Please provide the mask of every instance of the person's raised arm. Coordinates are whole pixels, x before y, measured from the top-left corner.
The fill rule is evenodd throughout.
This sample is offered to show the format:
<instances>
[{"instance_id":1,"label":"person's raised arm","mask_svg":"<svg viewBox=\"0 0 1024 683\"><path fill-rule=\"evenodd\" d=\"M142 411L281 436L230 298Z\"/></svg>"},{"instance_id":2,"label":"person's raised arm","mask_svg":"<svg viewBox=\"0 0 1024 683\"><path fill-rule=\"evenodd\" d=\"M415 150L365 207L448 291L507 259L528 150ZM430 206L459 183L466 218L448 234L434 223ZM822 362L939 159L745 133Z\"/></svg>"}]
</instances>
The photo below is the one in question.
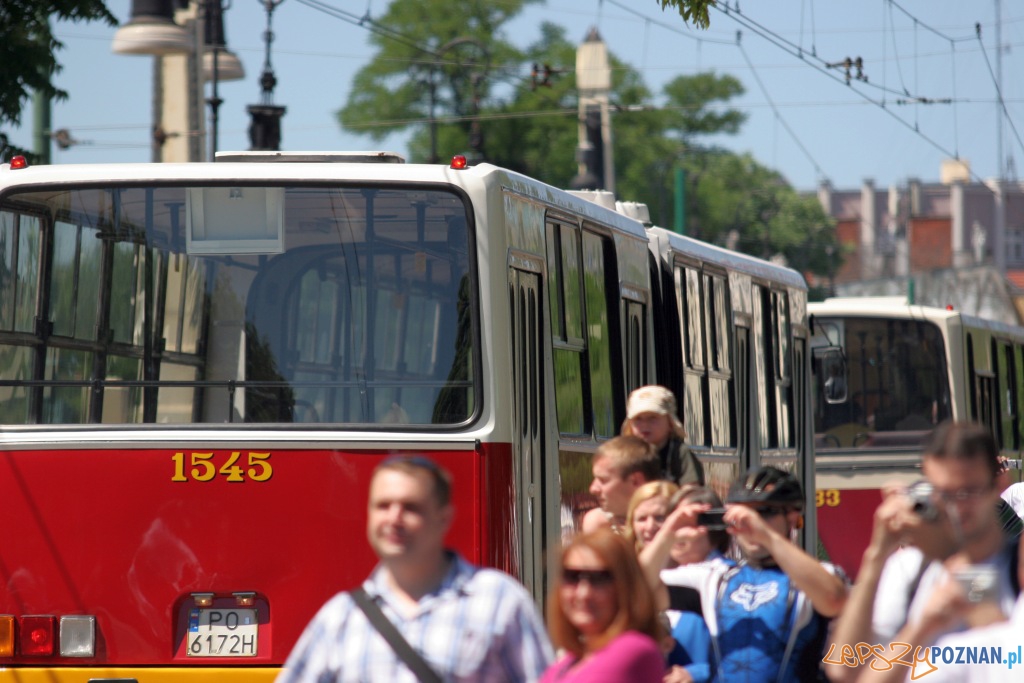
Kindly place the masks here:
<instances>
[{"instance_id":1,"label":"person's raised arm","mask_svg":"<svg viewBox=\"0 0 1024 683\"><path fill-rule=\"evenodd\" d=\"M704 503L681 503L667 516L665 521L652 540L645 545L638 557L644 575L652 589L657 589L661 582L659 576L661 570L665 569L669 559L672 546L676 542L678 533L689 528L699 529L696 525L697 515L711 507Z\"/></svg>"},{"instance_id":2,"label":"person's raised arm","mask_svg":"<svg viewBox=\"0 0 1024 683\"><path fill-rule=\"evenodd\" d=\"M806 594L817 613L830 618L839 614L846 602L848 591L843 578L829 571L816 559L767 524L755 510L740 504L727 508L725 520L733 534L743 536L767 549L775 563L788 575L795 586Z\"/></svg>"}]
</instances>

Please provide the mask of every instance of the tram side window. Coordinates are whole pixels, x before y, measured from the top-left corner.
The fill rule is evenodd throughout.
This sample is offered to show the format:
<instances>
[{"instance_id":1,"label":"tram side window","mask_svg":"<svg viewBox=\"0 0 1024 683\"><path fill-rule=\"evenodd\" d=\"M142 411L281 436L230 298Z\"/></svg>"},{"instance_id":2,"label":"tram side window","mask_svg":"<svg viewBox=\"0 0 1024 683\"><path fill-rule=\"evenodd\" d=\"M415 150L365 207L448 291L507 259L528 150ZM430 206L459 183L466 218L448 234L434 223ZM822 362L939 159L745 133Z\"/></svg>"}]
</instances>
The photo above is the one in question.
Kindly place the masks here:
<instances>
[{"instance_id":1,"label":"tram side window","mask_svg":"<svg viewBox=\"0 0 1024 683\"><path fill-rule=\"evenodd\" d=\"M774 417L776 413L776 402L774 362L773 362L775 341L771 325L773 316L769 294L762 286L753 285L753 351L755 366L754 384L758 400L757 408L759 440L761 449L775 448L777 441L778 422Z\"/></svg>"},{"instance_id":2,"label":"tram side window","mask_svg":"<svg viewBox=\"0 0 1024 683\"><path fill-rule=\"evenodd\" d=\"M608 275L614 267L613 260L608 258L606 240L596 233L583 231L562 223L547 222L548 276L557 417L560 433L570 435L593 434L598 437L611 437L619 431L615 419L615 391L620 385L612 361L614 356L612 345L618 331L609 314L607 282L616 280Z\"/></svg>"},{"instance_id":3,"label":"tram side window","mask_svg":"<svg viewBox=\"0 0 1024 683\"><path fill-rule=\"evenodd\" d=\"M705 348L702 306L703 301L700 272L694 268L677 265L674 272L677 310L679 316L683 355L683 376L682 417L689 443L697 445L706 445L704 397L706 393L706 371L704 352Z\"/></svg>"},{"instance_id":4,"label":"tram side window","mask_svg":"<svg viewBox=\"0 0 1024 683\"><path fill-rule=\"evenodd\" d=\"M772 291L772 330L775 341L775 377L777 389L777 419L778 448L788 448L794 445L793 436L794 398L791 357L792 353L792 327L790 322L789 299L785 292Z\"/></svg>"},{"instance_id":5,"label":"tram side window","mask_svg":"<svg viewBox=\"0 0 1024 683\"><path fill-rule=\"evenodd\" d=\"M589 232L583 232L583 267L586 311L586 325L590 380L591 407L595 436L610 437L618 433L614 412L614 392L616 385L612 362L612 338L606 284L609 264L605 263L604 241L599 235Z\"/></svg>"},{"instance_id":6,"label":"tram side window","mask_svg":"<svg viewBox=\"0 0 1024 683\"><path fill-rule=\"evenodd\" d=\"M556 401L556 410L559 433L571 435L581 435L586 432L582 369L584 345L580 332L579 322L582 316L580 297L581 278L577 230L564 224L549 222L547 226L548 266L548 275Z\"/></svg>"},{"instance_id":7,"label":"tram side window","mask_svg":"<svg viewBox=\"0 0 1024 683\"><path fill-rule=\"evenodd\" d=\"M1017 401L1015 408L1015 422L1013 426L1015 442L1018 448L1024 441L1024 412L1021 408L1021 403L1024 402L1024 360L1021 356L1024 347L1015 344L1010 351L1014 360L1014 369L1011 381L1013 383L1015 394Z\"/></svg>"},{"instance_id":8,"label":"tram side window","mask_svg":"<svg viewBox=\"0 0 1024 683\"><path fill-rule=\"evenodd\" d=\"M706 272L704 276L705 312L705 327L708 331L707 349L708 363L708 387L710 440L712 445L718 447L735 447L734 408L735 404L731 352L731 313L728 307L727 279Z\"/></svg>"},{"instance_id":9,"label":"tram side window","mask_svg":"<svg viewBox=\"0 0 1024 683\"><path fill-rule=\"evenodd\" d=\"M646 307L641 303L634 301L624 300L626 327L625 342L626 394L643 385L646 374L645 354L646 344L645 324L646 318Z\"/></svg>"},{"instance_id":10,"label":"tram side window","mask_svg":"<svg viewBox=\"0 0 1024 683\"><path fill-rule=\"evenodd\" d=\"M1000 432L999 437L1003 448L1010 449L1017 449L1019 442L1018 433L1016 427L1019 416L1017 387L1016 380L1016 362L1013 344L994 340L997 368L997 377L999 397Z\"/></svg>"}]
</instances>

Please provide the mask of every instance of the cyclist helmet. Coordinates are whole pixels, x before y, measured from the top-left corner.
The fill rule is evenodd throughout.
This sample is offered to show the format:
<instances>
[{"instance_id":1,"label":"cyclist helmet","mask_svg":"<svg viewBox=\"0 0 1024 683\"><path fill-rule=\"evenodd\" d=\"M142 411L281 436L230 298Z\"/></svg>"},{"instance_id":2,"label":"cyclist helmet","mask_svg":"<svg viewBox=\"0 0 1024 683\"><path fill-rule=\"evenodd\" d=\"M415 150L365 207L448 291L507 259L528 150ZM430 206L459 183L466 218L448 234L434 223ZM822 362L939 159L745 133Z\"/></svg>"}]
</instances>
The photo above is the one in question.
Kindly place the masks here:
<instances>
[{"instance_id":1,"label":"cyclist helmet","mask_svg":"<svg viewBox=\"0 0 1024 683\"><path fill-rule=\"evenodd\" d=\"M732 484L727 497L727 503L764 504L784 505L802 508L804 501L802 487L797 479L792 475L775 467L765 466L750 471Z\"/></svg>"}]
</instances>

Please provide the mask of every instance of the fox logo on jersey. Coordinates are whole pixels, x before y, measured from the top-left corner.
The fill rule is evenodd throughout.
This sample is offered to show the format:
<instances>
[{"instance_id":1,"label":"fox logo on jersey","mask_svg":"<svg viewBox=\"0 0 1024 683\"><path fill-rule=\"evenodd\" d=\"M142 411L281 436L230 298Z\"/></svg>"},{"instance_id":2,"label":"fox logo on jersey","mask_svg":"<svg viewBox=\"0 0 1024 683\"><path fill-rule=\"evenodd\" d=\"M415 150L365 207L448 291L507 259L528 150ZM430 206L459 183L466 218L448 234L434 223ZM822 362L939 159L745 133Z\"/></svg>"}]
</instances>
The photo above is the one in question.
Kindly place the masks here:
<instances>
[{"instance_id":1,"label":"fox logo on jersey","mask_svg":"<svg viewBox=\"0 0 1024 683\"><path fill-rule=\"evenodd\" d=\"M742 606L746 611L751 612L759 607L772 601L779 593L779 587L777 581L759 585L747 583L742 583L730 596L730 600Z\"/></svg>"}]
</instances>

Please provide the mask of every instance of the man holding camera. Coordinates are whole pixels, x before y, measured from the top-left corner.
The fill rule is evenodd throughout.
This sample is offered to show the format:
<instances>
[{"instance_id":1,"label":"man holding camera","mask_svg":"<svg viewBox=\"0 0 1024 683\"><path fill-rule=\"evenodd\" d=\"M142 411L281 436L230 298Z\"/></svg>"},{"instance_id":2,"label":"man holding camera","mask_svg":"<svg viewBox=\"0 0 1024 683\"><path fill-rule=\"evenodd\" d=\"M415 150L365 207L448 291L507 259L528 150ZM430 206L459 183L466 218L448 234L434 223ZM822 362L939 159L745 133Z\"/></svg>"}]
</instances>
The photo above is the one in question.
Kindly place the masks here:
<instances>
[{"instance_id":1,"label":"man holding camera","mask_svg":"<svg viewBox=\"0 0 1024 683\"><path fill-rule=\"evenodd\" d=\"M924 446L922 458L923 481L909 488L885 487L883 502L875 512L872 538L863 556L859 577L832 636L837 647L867 643L888 647L892 642L906 642L916 646L928 645L942 634L961 630L967 625L957 617L958 610L946 609L963 594L950 577L960 568L995 576L985 601L997 605L1004 615L1010 615L1018 588L1014 568L1017 548L1007 541L996 508L1000 500L998 447L989 430L980 424L947 422L936 428ZM829 666L828 675L835 682L855 679L859 671L847 666ZM894 667L885 672L865 671L868 675L897 680L908 674L902 667Z\"/></svg>"},{"instance_id":2,"label":"man holding camera","mask_svg":"<svg viewBox=\"0 0 1024 683\"><path fill-rule=\"evenodd\" d=\"M722 522L744 554L740 564L708 563L682 566L660 572L664 584L696 588L700 594L702 609L712 637L715 669L714 681L743 681L749 683L816 680L829 620L841 612L847 596L847 583L839 568L819 562L791 541L791 534L802 526L803 492L799 482L790 474L773 467L760 467L745 474L730 489ZM672 512L661 531L693 525L707 505L685 503Z\"/></svg>"}]
</instances>

